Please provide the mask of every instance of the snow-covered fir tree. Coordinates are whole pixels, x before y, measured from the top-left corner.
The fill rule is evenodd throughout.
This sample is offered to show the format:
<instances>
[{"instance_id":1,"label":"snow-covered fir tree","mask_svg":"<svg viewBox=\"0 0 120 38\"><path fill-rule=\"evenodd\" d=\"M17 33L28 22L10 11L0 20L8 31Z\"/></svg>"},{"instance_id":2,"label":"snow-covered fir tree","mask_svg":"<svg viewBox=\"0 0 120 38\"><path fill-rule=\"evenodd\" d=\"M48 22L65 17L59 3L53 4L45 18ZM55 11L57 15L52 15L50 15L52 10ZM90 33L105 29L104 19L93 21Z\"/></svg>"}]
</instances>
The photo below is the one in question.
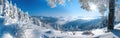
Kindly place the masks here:
<instances>
[{"instance_id":1,"label":"snow-covered fir tree","mask_svg":"<svg viewBox=\"0 0 120 38\"><path fill-rule=\"evenodd\" d=\"M25 30L30 29L28 28L36 29L31 26L41 26L41 24L40 20L36 19L38 18L33 18L29 16L28 12L24 12L15 5L17 4L13 5L11 1L10 2L6 0L3 5L0 5L0 14L4 13L3 14L2 18L3 16L4 18L4 24L7 26L13 24L13 25L17 25L17 28L15 28L19 31L16 32L16 37L19 38L26 38L25 35Z\"/></svg>"}]
</instances>

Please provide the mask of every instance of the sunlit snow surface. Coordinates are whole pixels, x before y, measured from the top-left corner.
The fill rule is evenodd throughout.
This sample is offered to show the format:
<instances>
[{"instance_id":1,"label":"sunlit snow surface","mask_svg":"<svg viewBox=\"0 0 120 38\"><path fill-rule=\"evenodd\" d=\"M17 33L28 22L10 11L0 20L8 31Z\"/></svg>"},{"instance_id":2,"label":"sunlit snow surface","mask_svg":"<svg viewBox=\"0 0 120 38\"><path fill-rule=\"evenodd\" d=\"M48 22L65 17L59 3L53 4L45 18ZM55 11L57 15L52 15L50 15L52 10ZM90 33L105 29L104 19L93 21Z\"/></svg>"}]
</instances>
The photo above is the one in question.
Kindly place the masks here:
<instances>
[{"instance_id":1,"label":"sunlit snow surface","mask_svg":"<svg viewBox=\"0 0 120 38\"><path fill-rule=\"evenodd\" d=\"M87 20L83 19L69 19L69 16L68 18L64 17L62 18L48 17L40 16L36 17L32 16L34 17L30 16L27 12L24 13L21 9L17 8L14 4L13 6L12 3L6 2L4 6L5 6L3 12L1 14L5 15L4 16L0 15L0 38L120 38L120 24L116 25L115 26L115 30L111 30L110 32L106 32L107 29L105 28L107 27L101 24L102 23L100 18L96 19L92 20L94 19L88 21L88 18ZM105 19L104 19L105 21L107 20ZM107 22L102 22L105 23ZM61 23L62 22L64 23Z\"/></svg>"},{"instance_id":2,"label":"sunlit snow surface","mask_svg":"<svg viewBox=\"0 0 120 38\"><path fill-rule=\"evenodd\" d=\"M2 38L13 38L13 36L8 33L5 33Z\"/></svg>"},{"instance_id":3,"label":"sunlit snow surface","mask_svg":"<svg viewBox=\"0 0 120 38\"><path fill-rule=\"evenodd\" d=\"M116 29L120 30L120 24L118 24L113 28Z\"/></svg>"}]
</instances>

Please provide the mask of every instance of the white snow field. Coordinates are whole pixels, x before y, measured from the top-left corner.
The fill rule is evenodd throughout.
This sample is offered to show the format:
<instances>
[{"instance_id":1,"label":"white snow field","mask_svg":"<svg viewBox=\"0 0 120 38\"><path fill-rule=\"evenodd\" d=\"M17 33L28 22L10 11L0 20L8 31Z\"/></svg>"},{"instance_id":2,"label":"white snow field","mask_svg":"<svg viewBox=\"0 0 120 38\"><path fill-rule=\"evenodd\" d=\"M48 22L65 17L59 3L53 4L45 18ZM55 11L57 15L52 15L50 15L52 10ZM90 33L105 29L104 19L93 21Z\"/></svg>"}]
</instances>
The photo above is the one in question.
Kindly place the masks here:
<instances>
[{"instance_id":1,"label":"white snow field","mask_svg":"<svg viewBox=\"0 0 120 38\"><path fill-rule=\"evenodd\" d=\"M46 28L42 29L38 28L40 29L36 29L32 30L34 29L28 30L27 29L25 33L26 37L27 38L42 38L43 36L41 35L44 35L50 38L56 37L57 38L57 37L66 38L120 38L120 30L118 29L113 30L109 32L104 32L106 31L105 28L101 29L97 29L90 31L94 34L93 35L91 34L87 35L83 35L84 31L80 31L72 32L64 32L56 30L48 29L44 29ZM46 33L47 31L51 31L51 33ZM35 33L39 33L41 34L33 34ZM116 24L115 28L117 26ZM33 33L33 31L34 31L34 32ZM35 31L36 31L37 32L35 32Z\"/></svg>"},{"instance_id":2,"label":"white snow field","mask_svg":"<svg viewBox=\"0 0 120 38\"><path fill-rule=\"evenodd\" d=\"M106 29L107 27L99 29L94 29L90 31L66 31L56 30L49 26L49 25L50 24L45 24L41 22L41 19L33 18L26 12L25 13L18 8L17 9L16 5L12 5L12 3L9 3L7 0L3 6L5 6L3 11L1 12L3 13L0 13L0 17L0 18L4 18L4 25L3 26L7 28L8 27L14 25L18 25L14 28L18 30L14 33L16 34L12 34L12 32L10 32L9 33L8 31L13 29L11 29L12 27L7 29L4 34L4 31L2 35L1 31L2 27L3 29L2 24L1 24L0 28L1 26L0 31L0 35L1 37L0 38L120 38L120 23L116 25L115 26L114 28L116 29L109 31L111 32L105 32L108 30ZM47 27L43 27L43 25L48 25ZM5 15L3 16L1 16L1 14L3 14ZM59 24L63 24L65 23L61 23ZM12 10L9 9L13 8L12 9ZM58 21L57 23L59 23ZM8 32L8 33L6 33L7 32Z\"/></svg>"},{"instance_id":3,"label":"white snow field","mask_svg":"<svg viewBox=\"0 0 120 38\"><path fill-rule=\"evenodd\" d=\"M8 33L5 33L2 38L13 38L13 36Z\"/></svg>"}]
</instances>

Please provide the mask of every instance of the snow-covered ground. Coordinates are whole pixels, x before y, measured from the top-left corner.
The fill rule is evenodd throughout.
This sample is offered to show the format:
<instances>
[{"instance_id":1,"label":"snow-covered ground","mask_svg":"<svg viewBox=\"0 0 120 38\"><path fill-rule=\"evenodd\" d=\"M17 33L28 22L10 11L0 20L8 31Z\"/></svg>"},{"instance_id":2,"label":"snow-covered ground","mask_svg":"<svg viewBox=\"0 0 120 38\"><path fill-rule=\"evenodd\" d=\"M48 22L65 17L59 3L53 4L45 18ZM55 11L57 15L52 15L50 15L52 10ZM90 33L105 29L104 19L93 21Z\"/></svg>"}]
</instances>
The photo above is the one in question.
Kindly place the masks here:
<instances>
[{"instance_id":1,"label":"snow-covered ground","mask_svg":"<svg viewBox=\"0 0 120 38\"><path fill-rule=\"evenodd\" d=\"M112 30L111 32L107 32L106 34L105 30L101 29L97 29L95 30L90 31L95 35L90 34L88 35L83 35L84 32L80 31L72 32L64 32L56 30L49 30L53 33L48 34L48 33L43 32L43 35L45 35L50 38L55 37L68 38L97 38L95 37L104 38L119 38L120 34L119 36L120 32L119 30Z\"/></svg>"},{"instance_id":2,"label":"snow-covered ground","mask_svg":"<svg viewBox=\"0 0 120 38\"><path fill-rule=\"evenodd\" d=\"M56 30L51 30L52 33L50 35L48 34L44 34L47 35L49 37L56 37L69 38L120 38L120 32L119 28L112 30L109 32L105 32L108 30L105 28L101 29L97 29L90 31L92 33L88 34L84 34L86 35L82 34L84 33L84 31L80 31L70 32L64 32ZM119 27L120 25L118 24L119 25L115 25L115 27Z\"/></svg>"},{"instance_id":3,"label":"snow-covered ground","mask_svg":"<svg viewBox=\"0 0 120 38\"><path fill-rule=\"evenodd\" d=\"M0 35L1 37L0 38L120 38L120 23L114 26L116 27L113 27L116 29L109 31L111 32L105 32L107 31L106 27L104 28L93 29L88 31L63 31L58 29L58 30L53 29L52 26L51 27L49 23L45 23L41 22L41 19L33 18L32 17L27 14L29 13L25 13L19 9L15 6L13 6L11 2L9 5L9 2L6 2L5 4L5 8L9 8L4 10L3 14L6 16L0 16L0 18L2 18L2 20L0 20L0 22L3 21L4 23L0 23ZM70 19L71 18L65 18L58 20L57 23L62 25L63 24L67 22L67 21L71 21L76 20L74 18ZM15 29L16 30L15 33L12 34L12 33ZM14 25L15 23L16 26L12 26L12 23ZM12 10L10 10L11 7L12 8L14 9ZM92 24L94 24L93 22ZM16 10L17 9L19 10ZM3 20L4 18L4 21ZM61 23L62 22L64 23Z\"/></svg>"},{"instance_id":4,"label":"snow-covered ground","mask_svg":"<svg viewBox=\"0 0 120 38\"><path fill-rule=\"evenodd\" d=\"M113 28L116 29L120 30L120 24L118 24Z\"/></svg>"},{"instance_id":5,"label":"snow-covered ground","mask_svg":"<svg viewBox=\"0 0 120 38\"><path fill-rule=\"evenodd\" d=\"M56 37L57 38L57 37L61 37L61 38L120 38L120 31L119 28L115 28L114 30L112 30L110 32L106 32L107 30L106 28L102 28L102 29L94 29L95 30L87 31L88 33L86 33L86 31L74 31L73 33L72 31L64 32L64 31L60 31L60 30L48 29L44 27L38 28L38 27L33 27L33 28L37 28L37 29L26 30L25 35L26 35L26 37L28 37L28 38L33 38L33 37L40 38L40 37L45 38L44 36L51 38ZM118 25L115 25L115 27L119 27L120 25L118 24ZM86 34L83 34L83 33L86 33ZM41 28L43 28L42 30ZM49 32L48 34L47 32ZM37 35L36 34L37 33ZM43 35L45 35L43 36Z\"/></svg>"},{"instance_id":6,"label":"snow-covered ground","mask_svg":"<svg viewBox=\"0 0 120 38\"><path fill-rule=\"evenodd\" d=\"M9 34L10 33L5 33L2 38L12 38L14 37Z\"/></svg>"}]
</instances>

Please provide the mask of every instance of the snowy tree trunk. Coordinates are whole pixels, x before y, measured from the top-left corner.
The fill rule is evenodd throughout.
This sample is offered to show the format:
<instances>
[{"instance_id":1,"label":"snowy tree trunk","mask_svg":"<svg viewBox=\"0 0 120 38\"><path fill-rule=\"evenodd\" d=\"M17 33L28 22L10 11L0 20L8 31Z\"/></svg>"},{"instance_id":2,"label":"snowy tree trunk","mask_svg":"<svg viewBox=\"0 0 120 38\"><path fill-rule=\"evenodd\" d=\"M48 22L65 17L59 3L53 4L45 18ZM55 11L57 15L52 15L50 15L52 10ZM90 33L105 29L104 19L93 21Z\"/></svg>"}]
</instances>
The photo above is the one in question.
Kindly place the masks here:
<instances>
[{"instance_id":1,"label":"snowy tree trunk","mask_svg":"<svg viewBox=\"0 0 120 38\"><path fill-rule=\"evenodd\" d=\"M115 5L115 0L109 0L109 11L108 24L108 30L112 30L114 27L114 17Z\"/></svg>"}]
</instances>

